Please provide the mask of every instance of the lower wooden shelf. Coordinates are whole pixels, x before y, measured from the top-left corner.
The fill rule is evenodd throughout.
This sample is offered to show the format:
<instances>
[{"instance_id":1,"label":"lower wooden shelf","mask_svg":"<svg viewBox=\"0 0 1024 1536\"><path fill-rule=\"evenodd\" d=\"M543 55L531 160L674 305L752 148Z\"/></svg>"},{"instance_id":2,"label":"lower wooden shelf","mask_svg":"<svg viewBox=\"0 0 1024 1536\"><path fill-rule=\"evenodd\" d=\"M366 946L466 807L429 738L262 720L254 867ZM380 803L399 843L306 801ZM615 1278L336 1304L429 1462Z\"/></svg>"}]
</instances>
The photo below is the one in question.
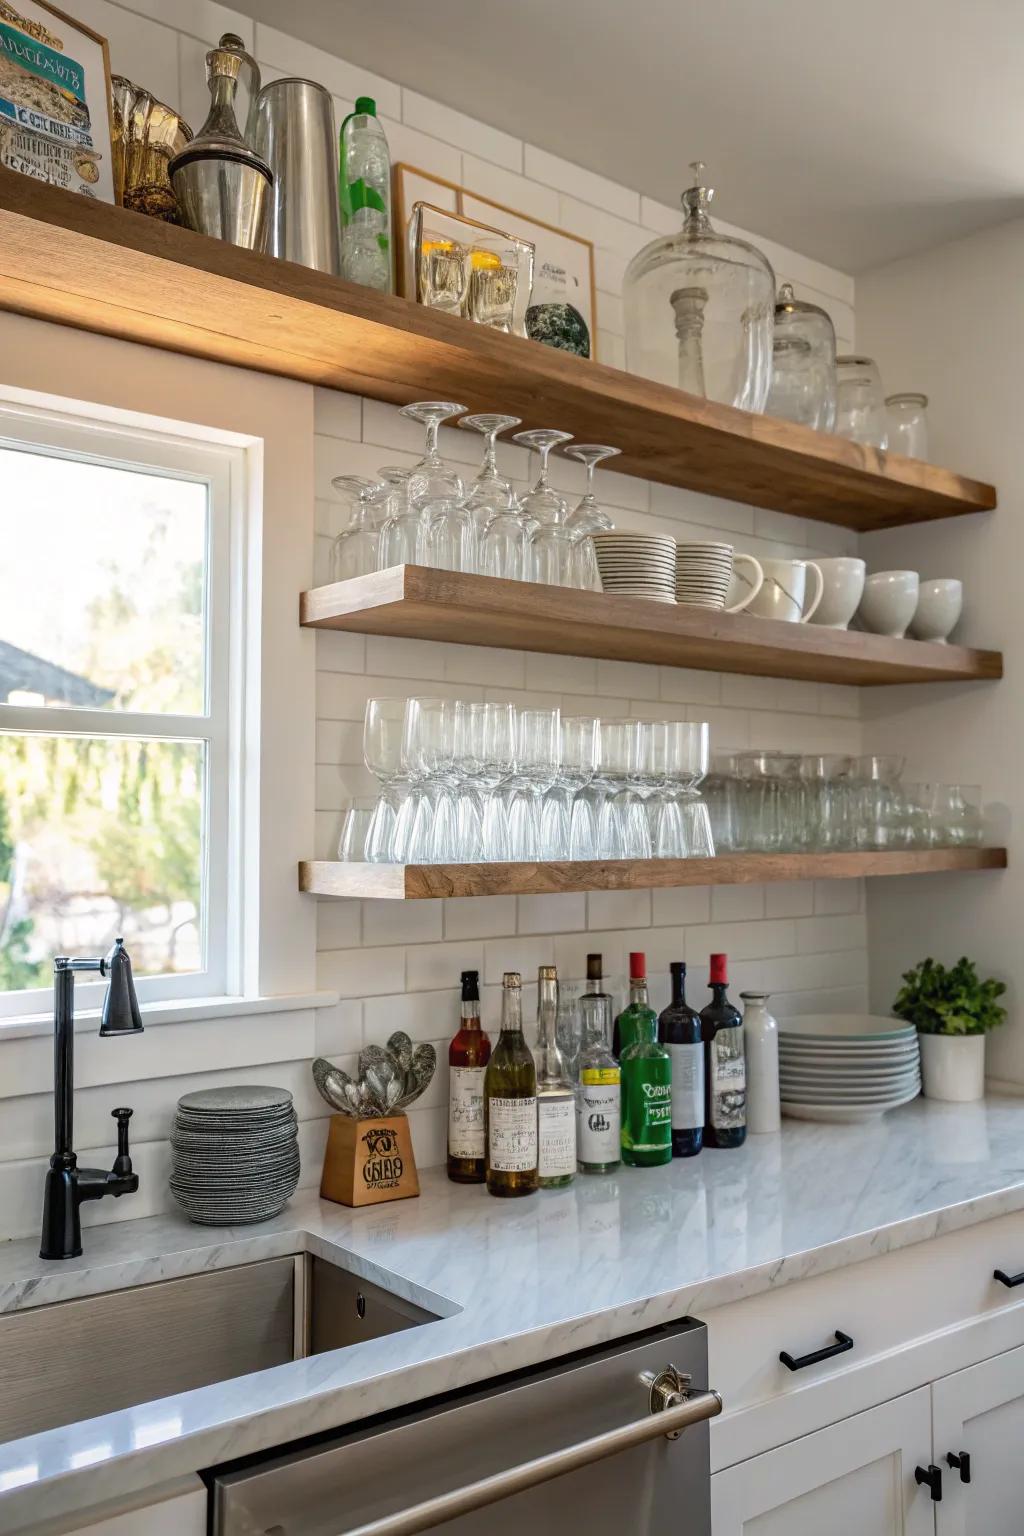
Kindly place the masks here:
<instances>
[{"instance_id":1,"label":"lower wooden shelf","mask_svg":"<svg viewBox=\"0 0 1024 1536\"><path fill-rule=\"evenodd\" d=\"M1008 864L1004 847L926 850L768 854L734 853L712 859L424 865L375 864L304 860L299 866L299 890L319 896L405 900L456 897L678 887L694 885L768 883L813 879L853 878L1001 869Z\"/></svg>"}]
</instances>

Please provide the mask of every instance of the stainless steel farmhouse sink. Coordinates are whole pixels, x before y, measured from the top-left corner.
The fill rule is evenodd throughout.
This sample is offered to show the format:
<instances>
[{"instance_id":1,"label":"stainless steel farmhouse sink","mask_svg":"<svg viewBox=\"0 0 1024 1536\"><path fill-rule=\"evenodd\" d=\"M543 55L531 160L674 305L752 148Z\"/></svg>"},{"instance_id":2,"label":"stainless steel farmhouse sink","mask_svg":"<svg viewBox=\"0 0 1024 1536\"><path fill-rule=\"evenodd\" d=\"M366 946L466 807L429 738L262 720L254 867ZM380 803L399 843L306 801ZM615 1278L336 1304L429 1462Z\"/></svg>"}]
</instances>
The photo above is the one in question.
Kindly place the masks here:
<instances>
[{"instance_id":1,"label":"stainless steel farmhouse sink","mask_svg":"<svg viewBox=\"0 0 1024 1536\"><path fill-rule=\"evenodd\" d=\"M409 1328L436 1319L437 1315L312 1254L279 1257L9 1313L0 1319L0 1442L206 1385Z\"/></svg>"}]
</instances>

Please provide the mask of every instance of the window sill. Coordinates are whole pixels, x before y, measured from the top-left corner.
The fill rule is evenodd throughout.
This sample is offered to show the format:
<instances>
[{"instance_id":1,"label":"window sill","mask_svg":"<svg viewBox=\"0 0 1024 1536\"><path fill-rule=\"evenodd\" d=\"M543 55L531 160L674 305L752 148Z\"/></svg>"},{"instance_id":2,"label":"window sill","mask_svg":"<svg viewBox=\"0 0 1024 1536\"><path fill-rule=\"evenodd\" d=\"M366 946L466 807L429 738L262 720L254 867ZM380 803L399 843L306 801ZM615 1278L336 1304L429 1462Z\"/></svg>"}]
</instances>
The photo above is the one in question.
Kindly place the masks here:
<instances>
[{"instance_id":1,"label":"window sill","mask_svg":"<svg viewBox=\"0 0 1024 1536\"><path fill-rule=\"evenodd\" d=\"M338 1002L338 993L330 991L318 991L309 993L264 997L227 996L210 998L178 999L140 1005L145 1027L182 1022L303 1010L332 1006ZM0 1042L53 1034L52 1016L48 1012L16 1016L0 1020ZM76 1013L75 1032L96 1030L101 1014L98 1009L84 1009Z\"/></svg>"}]
</instances>

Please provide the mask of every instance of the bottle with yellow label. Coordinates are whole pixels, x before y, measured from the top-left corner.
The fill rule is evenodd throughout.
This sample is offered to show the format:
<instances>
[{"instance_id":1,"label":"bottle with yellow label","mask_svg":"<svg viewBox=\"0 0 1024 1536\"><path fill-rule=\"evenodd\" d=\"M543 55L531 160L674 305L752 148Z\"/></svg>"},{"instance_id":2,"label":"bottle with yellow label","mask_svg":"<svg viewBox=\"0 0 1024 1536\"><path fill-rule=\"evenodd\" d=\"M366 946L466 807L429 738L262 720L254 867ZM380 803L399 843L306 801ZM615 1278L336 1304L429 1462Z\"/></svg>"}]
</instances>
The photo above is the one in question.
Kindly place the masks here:
<instances>
[{"instance_id":1,"label":"bottle with yellow label","mask_svg":"<svg viewBox=\"0 0 1024 1536\"><path fill-rule=\"evenodd\" d=\"M601 991L600 956L588 956L588 986L580 998L581 1022L581 1043L577 1097L577 1143L580 1172L596 1174L612 1172L621 1165L620 1138L620 1069L610 1047L612 996Z\"/></svg>"}]
</instances>

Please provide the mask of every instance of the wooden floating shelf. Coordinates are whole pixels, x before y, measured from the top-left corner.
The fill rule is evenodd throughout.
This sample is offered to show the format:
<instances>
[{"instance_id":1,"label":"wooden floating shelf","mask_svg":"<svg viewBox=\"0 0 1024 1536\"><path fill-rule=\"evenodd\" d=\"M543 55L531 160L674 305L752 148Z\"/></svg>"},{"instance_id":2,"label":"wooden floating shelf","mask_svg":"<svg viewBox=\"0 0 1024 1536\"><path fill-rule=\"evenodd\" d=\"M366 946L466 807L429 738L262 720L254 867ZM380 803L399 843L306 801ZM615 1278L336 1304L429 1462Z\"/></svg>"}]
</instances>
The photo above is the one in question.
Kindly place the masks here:
<instances>
[{"instance_id":1,"label":"wooden floating shelf","mask_svg":"<svg viewBox=\"0 0 1024 1536\"><path fill-rule=\"evenodd\" d=\"M299 863L299 890L319 896L406 900L493 895L532 894L794 881L799 880L872 877L1004 869L1008 858L1003 847L890 852L731 854L712 859L535 863L422 865L345 863L334 861L310 861Z\"/></svg>"},{"instance_id":2,"label":"wooden floating shelf","mask_svg":"<svg viewBox=\"0 0 1024 1536\"><path fill-rule=\"evenodd\" d=\"M307 591L300 598L300 620L305 626L427 640L437 640L785 678L860 685L952 680L993 680L1002 677L1001 653L762 619L595 593L413 566L402 566Z\"/></svg>"},{"instance_id":3,"label":"wooden floating shelf","mask_svg":"<svg viewBox=\"0 0 1024 1536\"><path fill-rule=\"evenodd\" d=\"M517 413L527 427L558 426L581 440L613 443L623 448L614 468L624 473L865 531L990 509L996 502L994 487L945 470L772 418L746 413L284 261L258 254L0 169L0 308L129 340L402 404L423 398L460 400L469 410Z\"/></svg>"}]
</instances>

